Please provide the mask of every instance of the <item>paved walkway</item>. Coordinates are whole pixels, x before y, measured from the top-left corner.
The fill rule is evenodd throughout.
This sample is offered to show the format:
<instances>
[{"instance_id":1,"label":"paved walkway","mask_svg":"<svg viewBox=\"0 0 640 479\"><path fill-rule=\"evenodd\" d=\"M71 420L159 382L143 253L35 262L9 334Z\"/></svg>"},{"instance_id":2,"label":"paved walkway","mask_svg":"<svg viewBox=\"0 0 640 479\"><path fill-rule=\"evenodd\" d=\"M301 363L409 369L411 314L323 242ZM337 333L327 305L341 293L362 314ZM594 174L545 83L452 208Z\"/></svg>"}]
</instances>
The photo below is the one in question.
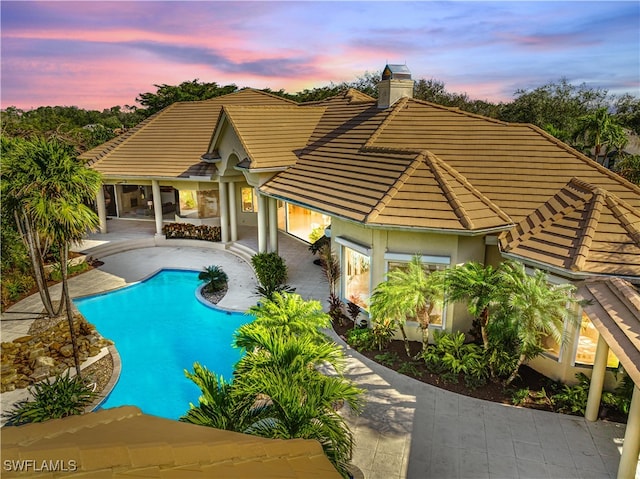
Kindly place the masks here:
<instances>
[{"instance_id":1,"label":"paved walkway","mask_svg":"<svg viewBox=\"0 0 640 479\"><path fill-rule=\"evenodd\" d=\"M454 394L398 374L371 361L346 346L348 358L347 375L366 391L366 405L360 417L348 417L356 438L353 461L367 479L530 478L538 479L615 478L625 429L623 425L599 421L591 424L582 418L502 405ZM72 296L79 296L112 289L140 280L164 266L198 269L211 264L220 264L231 279L229 294L222 306L244 310L256 300L251 293L256 285L253 273L246 262L227 252L202 248L163 247L134 250L101 258L105 265L70 280ZM326 285L319 267L315 266L305 244L281 234L280 249L289 267L289 281L304 298L326 299ZM36 294L14 306L12 311L30 311L22 321L6 321L16 315L3 315L2 328L3 341L26 333L34 313L43 309ZM112 231L109 235L95 235L85 247L122 238L132 239L153 233L153 223L114 221L108 223ZM255 231L248 228L240 230L240 242L255 249ZM4 409L6 398L4 393L2 399Z\"/></svg>"}]
</instances>

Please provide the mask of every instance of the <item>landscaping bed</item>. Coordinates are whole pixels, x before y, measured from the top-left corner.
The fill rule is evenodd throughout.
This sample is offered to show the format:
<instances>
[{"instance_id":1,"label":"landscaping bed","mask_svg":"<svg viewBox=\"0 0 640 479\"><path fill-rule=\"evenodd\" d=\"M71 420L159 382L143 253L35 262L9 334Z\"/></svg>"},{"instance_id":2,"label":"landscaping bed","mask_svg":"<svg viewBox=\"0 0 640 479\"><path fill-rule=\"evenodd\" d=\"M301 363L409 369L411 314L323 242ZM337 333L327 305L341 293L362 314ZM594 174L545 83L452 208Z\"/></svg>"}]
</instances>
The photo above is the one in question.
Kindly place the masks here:
<instances>
[{"instance_id":1,"label":"landscaping bed","mask_svg":"<svg viewBox=\"0 0 640 479\"><path fill-rule=\"evenodd\" d=\"M562 390L563 385L541 374L527 366L522 366L518 376L509 387L505 388L502 382L489 380L483 385L473 388L467 386L461 374L456 380L445 380L442 375L430 372L424 360L420 358L414 359L422 350L422 343L418 341L410 341L411 358L407 357L403 340L391 340L388 345L381 350L357 350L362 355L386 367L425 383L450 391L467 396L503 404L514 405L514 398L526 388L530 393L516 405L523 407L553 412L557 412L549 398ZM601 407L600 419L622 423L626 423L627 419L626 415L614 409ZM347 334L352 328L352 323L348 322L333 321L334 331L346 342Z\"/></svg>"}]
</instances>

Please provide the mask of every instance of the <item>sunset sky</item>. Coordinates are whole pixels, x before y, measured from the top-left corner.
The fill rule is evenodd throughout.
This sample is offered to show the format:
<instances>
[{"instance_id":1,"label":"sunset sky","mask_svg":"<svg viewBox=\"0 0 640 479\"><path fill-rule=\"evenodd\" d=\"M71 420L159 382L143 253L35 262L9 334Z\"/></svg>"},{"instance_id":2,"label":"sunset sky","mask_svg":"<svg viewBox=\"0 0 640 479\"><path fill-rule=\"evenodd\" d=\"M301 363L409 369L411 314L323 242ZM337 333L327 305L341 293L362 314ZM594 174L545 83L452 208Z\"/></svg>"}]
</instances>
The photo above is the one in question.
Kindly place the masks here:
<instances>
[{"instance_id":1,"label":"sunset sky","mask_svg":"<svg viewBox=\"0 0 640 479\"><path fill-rule=\"evenodd\" d=\"M1 1L1 106L26 109L47 105L64 105L95 109L134 104L140 92L155 91L154 84L174 84L194 80L294 92L334 82L350 81L367 71L378 72L388 63L407 63L415 79L432 78L445 82L448 91L468 93L474 100L509 101L517 89L533 88L565 77L571 82L606 89L615 94L628 92L640 96L640 5L637 1L541 2L364 2L264 1L256 2L82 1Z\"/></svg>"}]
</instances>

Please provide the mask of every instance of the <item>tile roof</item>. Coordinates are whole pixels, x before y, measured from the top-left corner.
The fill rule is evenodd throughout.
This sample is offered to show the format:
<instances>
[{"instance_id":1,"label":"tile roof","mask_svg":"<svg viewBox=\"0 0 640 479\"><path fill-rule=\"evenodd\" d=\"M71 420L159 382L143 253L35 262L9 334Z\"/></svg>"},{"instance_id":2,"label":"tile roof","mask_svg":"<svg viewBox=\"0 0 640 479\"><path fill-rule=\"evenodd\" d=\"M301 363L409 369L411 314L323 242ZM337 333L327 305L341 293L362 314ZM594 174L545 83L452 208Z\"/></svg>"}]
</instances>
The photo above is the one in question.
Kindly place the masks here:
<instances>
[{"instance_id":1,"label":"tile roof","mask_svg":"<svg viewBox=\"0 0 640 479\"><path fill-rule=\"evenodd\" d=\"M515 228L500 237L501 250L520 258L538 261L569 271L596 274L614 274L640 277L640 211L606 190L574 177L558 192L543 205L520 222Z\"/></svg>"},{"instance_id":2,"label":"tile roof","mask_svg":"<svg viewBox=\"0 0 640 479\"><path fill-rule=\"evenodd\" d=\"M578 295L582 298L590 301L583 309L623 366L636 385L640 384L640 293L628 282L619 278L610 278L610 279L586 282L578 290Z\"/></svg>"},{"instance_id":3,"label":"tile roof","mask_svg":"<svg viewBox=\"0 0 640 479\"><path fill-rule=\"evenodd\" d=\"M227 119L234 129L250 159L250 168L267 168L292 166L297 160L296 153L306 145L319 120L325 111L324 107L313 107L301 108L297 106L248 106L225 105L221 114Z\"/></svg>"},{"instance_id":4,"label":"tile roof","mask_svg":"<svg viewBox=\"0 0 640 479\"><path fill-rule=\"evenodd\" d=\"M201 155L206 152L223 105L290 105L295 103L257 90L245 89L231 94L202 101L178 102L171 105L146 120L121 136L81 155L91 167L107 176L156 177L185 177L190 175L189 170L199 163ZM210 174L216 171L210 167L205 173ZM198 171L203 172L199 166Z\"/></svg>"},{"instance_id":5,"label":"tile roof","mask_svg":"<svg viewBox=\"0 0 640 479\"><path fill-rule=\"evenodd\" d=\"M398 147L426 149L463 175L467 180L517 222L528 215L551 197L573 177L579 177L597 186L605 188L622 199L631 203L634 208L640 208L640 189L534 126L526 124L512 124L414 99L402 99L395 104L387 119L367 142L367 146Z\"/></svg>"},{"instance_id":6,"label":"tile roof","mask_svg":"<svg viewBox=\"0 0 640 479\"><path fill-rule=\"evenodd\" d=\"M142 414L138 408L127 406L67 418L2 429L2 461L34 459L38 465L44 460L59 460L68 466L74 460L78 471L53 474L47 477L99 478L134 477L157 478L226 478L255 477L275 479L286 478L340 479L340 475L326 457L319 442L301 439L285 440L269 439L180 422ZM14 473L3 470L2 477L44 477L40 474Z\"/></svg>"}]
</instances>

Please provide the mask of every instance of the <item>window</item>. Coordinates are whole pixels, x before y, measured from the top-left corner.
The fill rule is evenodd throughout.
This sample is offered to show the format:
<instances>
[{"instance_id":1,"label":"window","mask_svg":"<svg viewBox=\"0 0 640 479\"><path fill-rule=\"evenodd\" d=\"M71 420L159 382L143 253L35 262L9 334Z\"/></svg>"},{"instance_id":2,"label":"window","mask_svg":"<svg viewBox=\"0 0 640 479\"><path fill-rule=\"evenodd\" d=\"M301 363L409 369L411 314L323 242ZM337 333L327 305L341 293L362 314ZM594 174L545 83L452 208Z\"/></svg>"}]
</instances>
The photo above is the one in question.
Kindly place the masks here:
<instances>
[{"instance_id":1,"label":"window","mask_svg":"<svg viewBox=\"0 0 640 479\"><path fill-rule=\"evenodd\" d=\"M450 258L446 257L430 256L423 256L422 259L423 268L427 274L435 271L442 270L450 263ZM435 304L430 315L430 327L443 329L445 324L446 308L444 304ZM387 261L387 271L392 271L395 269L406 267L407 263L411 261L412 256L404 254L385 254ZM411 321L415 321L415 318L406 318Z\"/></svg>"},{"instance_id":2,"label":"window","mask_svg":"<svg viewBox=\"0 0 640 479\"><path fill-rule=\"evenodd\" d=\"M368 302L370 295L370 257L343 245L343 266L344 288L344 295L347 300L357 305L368 311Z\"/></svg>"},{"instance_id":3,"label":"window","mask_svg":"<svg viewBox=\"0 0 640 479\"><path fill-rule=\"evenodd\" d=\"M596 350L599 334L595 327L587 315L583 310L580 327L578 333L578 338L575 357L575 364L591 365L594 364ZM617 368L619 364L618 358L609 350L607 365L607 367L613 368Z\"/></svg>"},{"instance_id":4,"label":"window","mask_svg":"<svg viewBox=\"0 0 640 479\"><path fill-rule=\"evenodd\" d=\"M286 210L286 232L307 242L312 243L320 237L324 235L324 229L331 224L331 217L290 203L285 202ZM279 219L279 225L282 223Z\"/></svg>"},{"instance_id":5,"label":"window","mask_svg":"<svg viewBox=\"0 0 640 479\"><path fill-rule=\"evenodd\" d=\"M242 212L258 212L257 203L257 199L254 193L254 187L242 187L241 190Z\"/></svg>"}]
</instances>

